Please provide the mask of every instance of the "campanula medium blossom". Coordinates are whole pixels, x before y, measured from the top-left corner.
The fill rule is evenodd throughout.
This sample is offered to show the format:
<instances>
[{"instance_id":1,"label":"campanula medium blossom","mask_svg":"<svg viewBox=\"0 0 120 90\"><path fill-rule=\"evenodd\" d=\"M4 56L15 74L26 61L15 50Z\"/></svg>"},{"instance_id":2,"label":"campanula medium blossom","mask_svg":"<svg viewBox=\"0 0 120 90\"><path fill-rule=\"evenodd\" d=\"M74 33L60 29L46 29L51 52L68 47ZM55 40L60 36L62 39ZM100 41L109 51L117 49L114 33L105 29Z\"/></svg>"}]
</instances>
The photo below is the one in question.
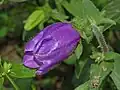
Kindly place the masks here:
<instances>
[{"instance_id":1,"label":"campanula medium blossom","mask_svg":"<svg viewBox=\"0 0 120 90\"><path fill-rule=\"evenodd\" d=\"M35 68L37 69L36 73L39 75L45 74L46 73L57 64L62 61L69 57L72 53L76 47L80 39L80 36L78 32L74 29L70 23L67 23L59 22L48 26L45 28L32 39L33 40L28 41L28 42L25 46L23 61L24 65L27 67L31 68Z\"/></svg>"}]
</instances>

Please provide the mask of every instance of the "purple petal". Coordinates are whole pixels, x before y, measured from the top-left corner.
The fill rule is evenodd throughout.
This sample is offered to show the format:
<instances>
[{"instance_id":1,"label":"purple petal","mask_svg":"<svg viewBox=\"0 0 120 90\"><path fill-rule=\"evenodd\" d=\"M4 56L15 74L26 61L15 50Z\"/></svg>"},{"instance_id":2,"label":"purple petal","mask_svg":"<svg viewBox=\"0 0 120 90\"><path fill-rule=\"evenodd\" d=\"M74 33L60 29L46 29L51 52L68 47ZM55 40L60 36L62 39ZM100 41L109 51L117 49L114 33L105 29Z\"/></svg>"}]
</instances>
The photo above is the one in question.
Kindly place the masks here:
<instances>
[{"instance_id":1,"label":"purple petal","mask_svg":"<svg viewBox=\"0 0 120 90\"><path fill-rule=\"evenodd\" d=\"M36 72L37 75L42 75L48 72L48 71L52 69L53 65L51 61L52 61L51 59L49 63L47 62L44 63ZM54 64L55 66L55 63Z\"/></svg>"},{"instance_id":2,"label":"purple petal","mask_svg":"<svg viewBox=\"0 0 120 90\"><path fill-rule=\"evenodd\" d=\"M52 35L50 34L54 32L52 31L56 31L56 29L57 29L65 24L66 23L58 22L56 23L55 23L51 25L50 25L43 29L45 31L45 35L49 35L47 34Z\"/></svg>"},{"instance_id":3,"label":"purple petal","mask_svg":"<svg viewBox=\"0 0 120 90\"><path fill-rule=\"evenodd\" d=\"M24 55L23 60L24 60L24 64L26 67L33 68L39 68L40 66L34 61L34 57L29 55Z\"/></svg>"},{"instance_id":4,"label":"purple petal","mask_svg":"<svg viewBox=\"0 0 120 90\"><path fill-rule=\"evenodd\" d=\"M79 33L75 30L73 29L71 24L65 24L64 26L60 27L58 28L60 29L58 29L52 33L53 38L61 44L58 46L61 46L65 44L67 44L74 40L78 38L80 38Z\"/></svg>"},{"instance_id":5,"label":"purple petal","mask_svg":"<svg viewBox=\"0 0 120 90\"><path fill-rule=\"evenodd\" d=\"M54 51L49 55L46 55L42 56L42 55L37 57L37 59L36 59L38 63L41 62L44 64L42 65L41 65L39 69L38 69L36 73L39 75L45 74L47 72L52 68L56 65L54 64L56 64L62 61L62 60L66 60L64 59L68 58L68 56L72 54L72 52L75 48L76 47L76 43L71 42L71 43L66 46L62 47L62 50L61 48Z\"/></svg>"},{"instance_id":6,"label":"purple petal","mask_svg":"<svg viewBox=\"0 0 120 90\"><path fill-rule=\"evenodd\" d=\"M37 43L42 39L44 32L42 31L38 34L36 35L38 36L36 36L25 45L25 52L30 51L34 51L35 48Z\"/></svg>"}]
</instances>

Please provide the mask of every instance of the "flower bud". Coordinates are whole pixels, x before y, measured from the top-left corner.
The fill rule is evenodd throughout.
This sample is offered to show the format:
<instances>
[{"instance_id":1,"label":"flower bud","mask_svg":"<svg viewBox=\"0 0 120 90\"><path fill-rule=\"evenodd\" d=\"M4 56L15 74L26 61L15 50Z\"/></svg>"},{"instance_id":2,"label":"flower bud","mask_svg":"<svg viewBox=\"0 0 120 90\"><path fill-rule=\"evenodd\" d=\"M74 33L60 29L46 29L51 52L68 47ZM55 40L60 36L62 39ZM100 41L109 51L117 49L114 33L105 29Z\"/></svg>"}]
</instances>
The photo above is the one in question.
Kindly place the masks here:
<instances>
[{"instance_id":1,"label":"flower bud","mask_svg":"<svg viewBox=\"0 0 120 90\"><path fill-rule=\"evenodd\" d=\"M46 73L57 64L69 57L75 49L80 39L80 34L74 29L70 23L65 23L59 22L48 26L45 28L39 33L31 40L27 43L25 47L23 61L25 66L31 68L35 68L37 69L36 73L39 75L45 74Z\"/></svg>"}]
</instances>

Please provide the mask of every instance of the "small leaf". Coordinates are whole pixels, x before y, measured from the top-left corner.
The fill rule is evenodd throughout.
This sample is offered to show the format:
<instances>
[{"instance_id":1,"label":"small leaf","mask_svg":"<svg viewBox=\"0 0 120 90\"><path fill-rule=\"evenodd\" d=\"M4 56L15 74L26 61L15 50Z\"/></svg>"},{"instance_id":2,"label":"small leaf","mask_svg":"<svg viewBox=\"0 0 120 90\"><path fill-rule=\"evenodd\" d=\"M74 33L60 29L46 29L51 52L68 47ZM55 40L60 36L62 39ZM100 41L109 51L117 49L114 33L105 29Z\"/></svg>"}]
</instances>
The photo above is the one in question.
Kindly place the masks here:
<instances>
[{"instance_id":1,"label":"small leaf","mask_svg":"<svg viewBox=\"0 0 120 90\"><path fill-rule=\"evenodd\" d=\"M82 54L83 50L82 42L80 42L77 47L75 51L75 54L77 58L78 60Z\"/></svg>"},{"instance_id":2,"label":"small leaf","mask_svg":"<svg viewBox=\"0 0 120 90\"><path fill-rule=\"evenodd\" d=\"M28 18L24 27L24 29L28 31L32 29L37 26L40 22L44 20L45 17L44 12L43 10L39 9L37 10L35 10Z\"/></svg>"},{"instance_id":3,"label":"small leaf","mask_svg":"<svg viewBox=\"0 0 120 90\"><path fill-rule=\"evenodd\" d=\"M68 57L69 58L63 61L67 64L75 64L76 62L76 56L77 55L73 54L72 55Z\"/></svg>"},{"instance_id":4,"label":"small leaf","mask_svg":"<svg viewBox=\"0 0 120 90\"><path fill-rule=\"evenodd\" d=\"M13 63L12 66L10 74L11 76L19 78L26 78L35 77L35 70L34 70L27 68L22 64L17 64Z\"/></svg>"},{"instance_id":5,"label":"small leaf","mask_svg":"<svg viewBox=\"0 0 120 90\"><path fill-rule=\"evenodd\" d=\"M108 52L104 54L106 62L107 61L117 59L115 58L120 56L120 54L113 52Z\"/></svg>"},{"instance_id":6,"label":"small leaf","mask_svg":"<svg viewBox=\"0 0 120 90\"><path fill-rule=\"evenodd\" d=\"M68 16L67 16L62 13L58 12L55 10L53 10L52 13L51 17L56 20L58 20L62 22L66 20L67 18L68 20Z\"/></svg>"},{"instance_id":7,"label":"small leaf","mask_svg":"<svg viewBox=\"0 0 120 90\"><path fill-rule=\"evenodd\" d=\"M77 90L89 90L89 86L88 88L89 84L89 82L88 81L84 83L85 84L80 85L76 88L74 89Z\"/></svg>"},{"instance_id":8,"label":"small leaf","mask_svg":"<svg viewBox=\"0 0 120 90\"><path fill-rule=\"evenodd\" d=\"M109 18L104 18L101 20L101 24L109 24L116 25L116 22L113 20Z\"/></svg>"}]
</instances>

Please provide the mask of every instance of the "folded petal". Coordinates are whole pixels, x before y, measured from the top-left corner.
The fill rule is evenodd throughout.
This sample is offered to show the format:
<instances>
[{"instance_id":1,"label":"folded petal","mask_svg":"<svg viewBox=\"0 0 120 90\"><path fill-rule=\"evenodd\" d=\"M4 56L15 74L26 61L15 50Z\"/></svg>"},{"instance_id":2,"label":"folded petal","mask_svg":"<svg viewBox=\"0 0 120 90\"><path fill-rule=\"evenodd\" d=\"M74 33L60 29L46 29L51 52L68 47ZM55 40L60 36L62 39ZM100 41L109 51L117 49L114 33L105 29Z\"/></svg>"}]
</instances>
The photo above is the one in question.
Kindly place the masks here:
<instances>
[{"instance_id":1,"label":"folded petal","mask_svg":"<svg viewBox=\"0 0 120 90\"><path fill-rule=\"evenodd\" d=\"M25 61L23 62L26 67L33 68L39 68L40 66L34 61L34 57L29 55L24 55L23 60Z\"/></svg>"},{"instance_id":2,"label":"folded petal","mask_svg":"<svg viewBox=\"0 0 120 90\"><path fill-rule=\"evenodd\" d=\"M43 36L44 32L42 31L38 34L36 35L38 36L36 36L31 40L27 42L25 46L25 51L24 49L25 52L30 51L34 51L34 50L37 45L41 40Z\"/></svg>"},{"instance_id":3,"label":"folded petal","mask_svg":"<svg viewBox=\"0 0 120 90\"><path fill-rule=\"evenodd\" d=\"M43 66L42 64L41 66L36 72L37 75L42 75L46 73L51 69L52 69L53 65L54 67L53 63L51 63L52 60L49 60L50 62L44 62Z\"/></svg>"}]
</instances>

